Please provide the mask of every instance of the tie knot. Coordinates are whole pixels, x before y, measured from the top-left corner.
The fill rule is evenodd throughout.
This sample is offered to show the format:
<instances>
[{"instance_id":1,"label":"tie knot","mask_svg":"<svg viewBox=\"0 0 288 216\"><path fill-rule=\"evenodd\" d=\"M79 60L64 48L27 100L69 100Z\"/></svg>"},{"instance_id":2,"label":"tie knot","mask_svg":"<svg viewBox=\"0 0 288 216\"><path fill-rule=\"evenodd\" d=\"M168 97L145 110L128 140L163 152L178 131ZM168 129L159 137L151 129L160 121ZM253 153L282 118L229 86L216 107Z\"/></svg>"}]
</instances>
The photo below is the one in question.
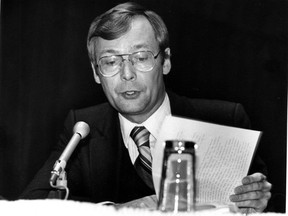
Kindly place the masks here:
<instances>
[{"instance_id":1,"label":"tie knot","mask_svg":"<svg viewBox=\"0 0 288 216\"><path fill-rule=\"evenodd\" d=\"M150 132L143 126L139 126L141 127L134 127L131 132L130 135L131 137L138 147L143 145L147 145L149 148L149 138Z\"/></svg>"}]
</instances>

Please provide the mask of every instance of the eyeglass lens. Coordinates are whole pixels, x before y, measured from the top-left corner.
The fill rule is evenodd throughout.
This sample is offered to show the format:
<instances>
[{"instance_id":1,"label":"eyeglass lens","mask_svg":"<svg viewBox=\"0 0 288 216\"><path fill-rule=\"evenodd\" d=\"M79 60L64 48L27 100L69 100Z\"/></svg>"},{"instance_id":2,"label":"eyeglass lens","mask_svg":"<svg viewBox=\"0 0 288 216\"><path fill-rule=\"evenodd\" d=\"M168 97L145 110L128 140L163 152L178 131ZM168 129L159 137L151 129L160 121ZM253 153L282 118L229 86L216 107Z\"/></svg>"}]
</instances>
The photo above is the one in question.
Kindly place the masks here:
<instances>
[{"instance_id":1,"label":"eyeglass lens","mask_svg":"<svg viewBox=\"0 0 288 216\"><path fill-rule=\"evenodd\" d=\"M155 65L155 58L152 52L148 51L143 51L139 52L133 53L129 55L116 55L104 57L100 59L98 64L103 75L112 76L120 71L122 67L124 60L129 60L135 69L141 71L146 72L152 70ZM128 58L124 58L124 56L128 56Z\"/></svg>"}]
</instances>

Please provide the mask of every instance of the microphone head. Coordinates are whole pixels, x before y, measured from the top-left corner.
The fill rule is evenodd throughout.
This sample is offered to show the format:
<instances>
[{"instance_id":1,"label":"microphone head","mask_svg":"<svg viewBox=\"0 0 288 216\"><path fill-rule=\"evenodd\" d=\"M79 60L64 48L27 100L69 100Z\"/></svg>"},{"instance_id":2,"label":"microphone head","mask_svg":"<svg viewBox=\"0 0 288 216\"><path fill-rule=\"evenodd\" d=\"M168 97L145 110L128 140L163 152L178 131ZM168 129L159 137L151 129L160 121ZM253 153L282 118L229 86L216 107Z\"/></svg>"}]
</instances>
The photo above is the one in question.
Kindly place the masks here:
<instances>
[{"instance_id":1,"label":"microphone head","mask_svg":"<svg viewBox=\"0 0 288 216\"><path fill-rule=\"evenodd\" d=\"M89 133L90 132L90 128L88 124L82 121L80 121L76 123L73 129L73 132L76 133L80 134L81 138L82 139L86 137Z\"/></svg>"}]
</instances>

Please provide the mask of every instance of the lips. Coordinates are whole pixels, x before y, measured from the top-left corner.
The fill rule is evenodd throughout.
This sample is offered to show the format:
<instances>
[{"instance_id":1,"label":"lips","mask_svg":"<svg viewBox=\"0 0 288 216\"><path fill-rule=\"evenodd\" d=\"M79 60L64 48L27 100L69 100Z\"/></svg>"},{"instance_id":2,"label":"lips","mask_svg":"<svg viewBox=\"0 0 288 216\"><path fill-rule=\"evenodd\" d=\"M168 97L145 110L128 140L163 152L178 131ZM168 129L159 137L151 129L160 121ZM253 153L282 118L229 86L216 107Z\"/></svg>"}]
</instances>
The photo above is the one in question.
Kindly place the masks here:
<instances>
[{"instance_id":1,"label":"lips","mask_svg":"<svg viewBox=\"0 0 288 216\"><path fill-rule=\"evenodd\" d=\"M140 91L136 91L130 90L129 91L125 91L121 93L122 97L126 99L135 99L140 95Z\"/></svg>"},{"instance_id":2,"label":"lips","mask_svg":"<svg viewBox=\"0 0 288 216\"><path fill-rule=\"evenodd\" d=\"M125 94L131 95L135 94L136 91L126 91Z\"/></svg>"}]
</instances>

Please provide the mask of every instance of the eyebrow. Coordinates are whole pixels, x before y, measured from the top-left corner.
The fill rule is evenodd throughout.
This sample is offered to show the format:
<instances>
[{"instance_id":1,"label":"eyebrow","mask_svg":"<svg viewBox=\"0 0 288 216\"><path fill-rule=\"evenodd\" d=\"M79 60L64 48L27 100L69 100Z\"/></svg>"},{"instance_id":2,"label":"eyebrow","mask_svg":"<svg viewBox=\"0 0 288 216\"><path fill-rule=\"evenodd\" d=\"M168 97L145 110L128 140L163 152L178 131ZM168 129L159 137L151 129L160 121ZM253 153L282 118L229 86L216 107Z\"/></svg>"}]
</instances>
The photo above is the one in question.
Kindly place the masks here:
<instances>
[{"instance_id":1,"label":"eyebrow","mask_svg":"<svg viewBox=\"0 0 288 216\"><path fill-rule=\"evenodd\" d=\"M114 49L107 49L102 51L101 51L99 56L101 56L102 57L107 55L108 54L112 54L116 55L118 54L122 54L122 53ZM134 46L133 45L132 49L136 49L137 50L143 48L150 50L151 49L150 46L149 46L146 44L138 44Z\"/></svg>"},{"instance_id":2,"label":"eyebrow","mask_svg":"<svg viewBox=\"0 0 288 216\"><path fill-rule=\"evenodd\" d=\"M103 56L104 55L105 56L107 54L119 54L119 52L113 49L106 49L108 50L104 50L100 52L99 56Z\"/></svg>"},{"instance_id":3,"label":"eyebrow","mask_svg":"<svg viewBox=\"0 0 288 216\"><path fill-rule=\"evenodd\" d=\"M143 48L148 48L146 49L151 48L146 44L139 44L132 47L138 49Z\"/></svg>"}]
</instances>

